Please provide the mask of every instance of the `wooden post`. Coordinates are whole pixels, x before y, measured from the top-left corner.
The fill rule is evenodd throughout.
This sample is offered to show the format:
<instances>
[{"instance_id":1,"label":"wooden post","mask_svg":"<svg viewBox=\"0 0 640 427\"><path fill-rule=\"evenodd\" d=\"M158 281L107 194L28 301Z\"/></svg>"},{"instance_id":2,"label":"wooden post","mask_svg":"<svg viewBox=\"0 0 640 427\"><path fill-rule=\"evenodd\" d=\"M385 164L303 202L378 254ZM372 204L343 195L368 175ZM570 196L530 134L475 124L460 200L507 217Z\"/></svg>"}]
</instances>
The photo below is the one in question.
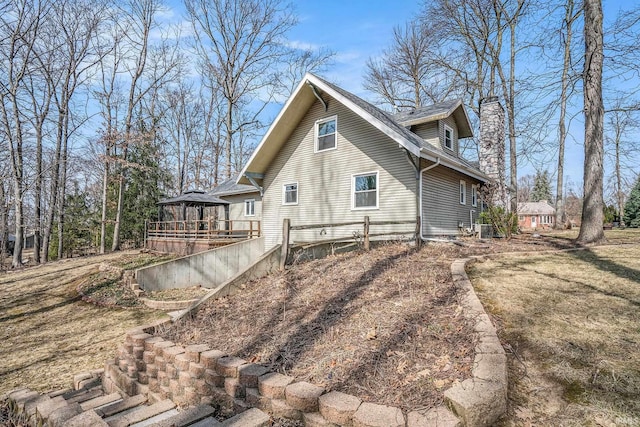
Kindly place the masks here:
<instances>
[{"instance_id":1,"label":"wooden post","mask_svg":"<svg viewBox=\"0 0 640 427\"><path fill-rule=\"evenodd\" d=\"M253 238L253 221L251 220L249 220L249 236L247 237L252 238Z\"/></svg>"},{"instance_id":2,"label":"wooden post","mask_svg":"<svg viewBox=\"0 0 640 427\"><path fill-rule=\"evenodd\" d=\"M290 220L286 217L283 222L283 227L282 244L281 248L280 271L284 271L289 251L290 224Z\"/></svg>"},{"instance_id":3,"label":"wooden post","mask_svg":"<svg viewBox=\"0 0 640 427\"><path fill-rule=\"evenodd\" d=\"M370 247L369 234L370 220L369 216L365 216L364 219L364 249L369 252Z\"/></svg>"},{"instance_id":4,"label":"wooden post","mask_svg":"<svg viewBox=\"0 0 640 427\"><path fill-rule=\"evenodd\" d=\"M420 249L422 245L421 235L420 230L421 232L421 220L420 216L417 216L416 219L415 240L416 238L416 248Z\"/></svg>"}]
</instances>

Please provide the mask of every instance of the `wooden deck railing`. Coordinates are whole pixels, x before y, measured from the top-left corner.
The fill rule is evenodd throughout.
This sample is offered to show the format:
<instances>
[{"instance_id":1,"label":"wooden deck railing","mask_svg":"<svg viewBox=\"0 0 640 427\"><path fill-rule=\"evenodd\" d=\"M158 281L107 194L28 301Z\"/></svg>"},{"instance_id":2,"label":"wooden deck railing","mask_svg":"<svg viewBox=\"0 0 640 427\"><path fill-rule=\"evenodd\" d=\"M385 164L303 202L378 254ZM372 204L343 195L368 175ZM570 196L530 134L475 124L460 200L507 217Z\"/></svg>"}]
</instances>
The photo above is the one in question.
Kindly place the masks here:
<instances>
[{"instance_id":1,"label":"wooden deck railing","mask_svg":"<svg viewBox=\"0 0 640 427\"><path fill-rule=\"evenodd\" d=\"M149 222L147 228L147 238L199 239L204 240L237 239L242 239L260 237L261 233L260 220L211 220L195 221L191 221L171 221Z\"/></svg>"}]
</instances>

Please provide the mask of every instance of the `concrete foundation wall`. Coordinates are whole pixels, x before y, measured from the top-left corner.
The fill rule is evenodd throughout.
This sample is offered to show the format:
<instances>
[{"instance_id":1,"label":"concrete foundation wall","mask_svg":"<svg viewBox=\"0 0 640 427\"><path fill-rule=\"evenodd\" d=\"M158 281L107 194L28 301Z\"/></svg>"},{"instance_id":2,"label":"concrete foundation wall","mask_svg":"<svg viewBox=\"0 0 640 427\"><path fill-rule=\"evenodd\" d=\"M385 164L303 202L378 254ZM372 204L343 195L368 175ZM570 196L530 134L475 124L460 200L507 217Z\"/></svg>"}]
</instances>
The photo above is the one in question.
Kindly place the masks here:
<instances>
[{"instance_id":1,"label":"concrete foundation wall","mask_svg":"<svg viewBox=\"0 0 640 427\"><path fill-rule=\"evenodd\" d=\"M136 280L143 290L151 291L190 287L198 285L209 288L216 288L255 262L264 252L264 238L255 238L186 257L173 260L153 266L142 268L136 271Z\"/></svg>"}]
</instances>

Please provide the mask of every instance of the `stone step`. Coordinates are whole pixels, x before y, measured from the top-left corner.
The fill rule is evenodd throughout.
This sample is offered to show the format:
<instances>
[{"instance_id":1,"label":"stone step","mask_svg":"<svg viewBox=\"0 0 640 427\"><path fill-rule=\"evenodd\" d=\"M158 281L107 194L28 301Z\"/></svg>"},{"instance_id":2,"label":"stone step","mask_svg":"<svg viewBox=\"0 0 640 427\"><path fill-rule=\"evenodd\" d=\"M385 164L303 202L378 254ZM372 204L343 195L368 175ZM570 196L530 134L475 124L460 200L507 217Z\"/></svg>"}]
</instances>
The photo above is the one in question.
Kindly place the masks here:
<instances>
[{"instance_id":1,"label":"stone step","mask_svg":"<svg viewBox=\"0 0 640 427\"><path fill-rule=\"evenodd\" d=\"M157 415L141 422L131 425L131 427L147 427L155 425L159 422L163 422L163 421L171 418L180 413L175 408Z\"/></svg>"},{"instance_id":2,"label":"stone step","mask_svg":"<svg viewBox=\"0 0 640 427\"><path fill-rule=\"evenodd\" d=\"M180 427L189 426L197 422L213 415L215 411L213 407L209 405L198 405L200 406L193 407L183 411L172 417L163 421L155 423L152 427Z\"/></svg>"},{"instance_id":3,"label":"stone step","mask_svg":"<svg viewBox=\"0 0 640 427\"><path fill-rule=\"evenodd\" d=\"M108 427L108 424L97 415L94 410L90 410L84 412L69 419L64 423L65 427Z\"/></svg>"},{"instance_id":4,"label":"stone step","mask_svg":"<svg viewBox=\"0 0 640 427\"><path fill-rule=\"evenodd\" d=\"M271 425L271 419L269 415L262 411L256 408L251 408L221 423L223 427L267 427Z\"/></svg>"},{"instance_id":5,"label":"stone step","mask_svg":"<svg viewBox=\"0 0 640 427\"><path fill-rule=\"evenodd\" d=\"M189 427L222 427L222 423L219 422L219 421L212 417L208 417L204 419L197 422L193 424L190 424Z\"/></svg>"},{"instance_id":6,"label":"stone step","mask_svg":"<svg viewBox=\"0 0 640 427\"><path fill-rule=\"evenodd\" d=\"M119 414L111 419L105 419L110 427L127 427L148 419L175 408L175 403L168 399L146 406L141 406L130 412L125 414Z\"/></svg>"},{"instance_id":7,"label":"stone step","mask_svg":"<svg viewBox=\"0 0 640 427\"><path fill-rule=\"evenodd\" d=\"M122 396L119 393L115 392L108 395L104 395L85 401L81 403L81 408L85 411L105 406L122 400Z\"/></svg>"},{"instance_id":8,"label":"stone step","mask_svg":"<svg viewBox=\"0 0 640 427\"><path fill-rule=\"evenodd\" d=\"M139 406L140 405L144 404L147 400L146 396L142 395L134 395L136 396L128 397L121 401L96 409L96 413L102 417L105 418L115 415Z\"/></svg>"},{"instance_id":9,"label":"stone step","mask_svg":"<svg viewBox=\"0 0 640 427\"><path fill-rule=\"evenodd\" d=\"M81 393L76 394L70 397L66 397L66 395L62 395L66 398L65 399L69 404L74 403L82 403L86 401L94 399L99 397L104 396L104 391L100 388L94 388L85 391Z\"/></svg>"}]
</instances>

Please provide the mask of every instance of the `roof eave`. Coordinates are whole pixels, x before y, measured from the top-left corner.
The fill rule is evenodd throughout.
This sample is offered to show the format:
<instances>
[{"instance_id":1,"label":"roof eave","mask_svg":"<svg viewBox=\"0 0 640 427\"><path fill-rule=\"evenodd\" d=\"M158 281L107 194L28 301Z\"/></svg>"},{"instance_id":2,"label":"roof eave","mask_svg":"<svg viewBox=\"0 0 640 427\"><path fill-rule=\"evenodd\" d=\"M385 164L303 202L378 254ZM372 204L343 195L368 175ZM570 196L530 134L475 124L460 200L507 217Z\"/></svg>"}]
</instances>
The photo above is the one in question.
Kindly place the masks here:
<instances>
[{"instance_id":1,"label":"roof eave","mask_svg":"<svg viewBox=\"0 0 640 427\"><path fill-rule=\"evenodd\" d=\"M430 161L434 161L440 160L440 164L449 168L457 171L483 182L486 182L490 180L488 176L481 172L473 168L471 168L459 162L455 162L455 161L436 152L434 152L423 147L421 150L421 157Z\"/></svg>"}]
</instances>

